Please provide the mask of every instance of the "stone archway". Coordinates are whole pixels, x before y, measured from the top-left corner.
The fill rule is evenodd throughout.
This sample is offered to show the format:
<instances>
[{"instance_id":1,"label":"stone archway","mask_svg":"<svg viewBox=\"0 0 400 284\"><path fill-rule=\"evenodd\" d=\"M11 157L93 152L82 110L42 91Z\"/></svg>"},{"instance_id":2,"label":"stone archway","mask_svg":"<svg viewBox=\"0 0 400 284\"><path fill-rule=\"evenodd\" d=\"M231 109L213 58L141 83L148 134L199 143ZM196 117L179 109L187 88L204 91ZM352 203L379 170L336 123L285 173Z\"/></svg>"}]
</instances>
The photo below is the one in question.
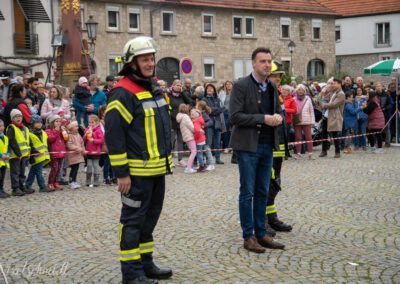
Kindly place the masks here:
<instances>
[{"instance_id":1,"label":"stone archway","mask_svg":"<svg viewBox=\"0 0 400 284\"><path fill-rule=\"evenodd\" d=\"M318 76L325 75L325 64L322 60L318 59L313 59L311 60L310 60L307 66L307 78L312 79L313 79Z\"/></svg>"},{"instance_id":2,"label":"stone archway","mask_svg":"<svg viewBox=\"0 0 400 284\"><path fill-rule=\"evenodd\" d=\"M169 87L175 79L180 79L179 64L179 60L171 57L167 57L158 61L158 62L156 66L156 75L158 79L166 81L168 83Z\"/></svg>"}]
</instances>

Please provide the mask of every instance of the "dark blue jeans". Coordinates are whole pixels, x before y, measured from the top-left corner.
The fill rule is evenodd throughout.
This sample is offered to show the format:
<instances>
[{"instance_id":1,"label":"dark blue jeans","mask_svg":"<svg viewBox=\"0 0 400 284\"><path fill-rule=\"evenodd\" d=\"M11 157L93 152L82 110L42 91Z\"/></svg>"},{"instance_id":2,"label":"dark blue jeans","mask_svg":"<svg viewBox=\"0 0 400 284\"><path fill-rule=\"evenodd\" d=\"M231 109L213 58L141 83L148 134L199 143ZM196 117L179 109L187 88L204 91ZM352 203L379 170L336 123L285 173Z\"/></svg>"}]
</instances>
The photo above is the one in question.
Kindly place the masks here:
<instances>
[{"instance_id":1,"label":"dark blue jeans","mask_svg":"<svg viewBox=\"0 0 400 284\"><path fill-rule=\"evenodd\" d=\"M221 130L217 130L213 127L210 127L206 129L206 141L207 145L211 148L215 157L217 161L220 160L221 151L217 151L214 149L220 149L221 147Z\"/></svg>"},{"instance_id":2,"label":"dark blue jeans","mask_svg":"<svg viewBox=\"0 0 400 284\"><path fill-rule=\"evenodd\" d=\"M222 135L223 148L229 148L230 138L231 137L230 124L229 114L228 112L224 112L224 121L225 119L226 133L225 131Z\"/></svg>"},{"instance_id":3,"label":"dark blue jeans","mask_svg":"<svg viewBox=\"0 0 400 284\"><path fill-rule=\"evenodd\" d=\"M114 175L111 167L110 160L108 154L103 154L103 173L104 180L111 179L111 180L114 179Z\"/></svg>"},{"instance_id":4,"label":"dark blue jeans","mask_svg":"<svg viewBox=\"0 0 400 284\"><path fill-rule=\"evenodd\" d=\"M247 239L251 237L255 234L258 237L262 237L266 234L265 219L265 213L271 173L273 157L271 144L259 144L257 148L257 152L237 151L237 159L239 168L240 178L239 210L241 226L243 231L243 238Z\"/></svg>"},{"instance_id":5,"label":"dark blue jeans","mask_svg":"<svg viewBox=\"0 0 400 284\"><path fill-rule=\"evenodd\" d=\"M358 120L357 125L355 131L355 133L359 135L362 134L365 136L359 136L355 138L355 146L358 147L365 147L366 145L366 135L368 120Z\"/></svg>"},{"instance_id":6,"label":"dark blue jeans","mask_svg":"<svg viewBox=\"0 0 400 284\"><path fill-rule=\"evenodd\" d=\"M45 181L43 175L43 167L41 163L34 165L31 166L26 182L26 187L31 187L36 177L40 189L45 187Z\"/></svg>"}]
</instances>

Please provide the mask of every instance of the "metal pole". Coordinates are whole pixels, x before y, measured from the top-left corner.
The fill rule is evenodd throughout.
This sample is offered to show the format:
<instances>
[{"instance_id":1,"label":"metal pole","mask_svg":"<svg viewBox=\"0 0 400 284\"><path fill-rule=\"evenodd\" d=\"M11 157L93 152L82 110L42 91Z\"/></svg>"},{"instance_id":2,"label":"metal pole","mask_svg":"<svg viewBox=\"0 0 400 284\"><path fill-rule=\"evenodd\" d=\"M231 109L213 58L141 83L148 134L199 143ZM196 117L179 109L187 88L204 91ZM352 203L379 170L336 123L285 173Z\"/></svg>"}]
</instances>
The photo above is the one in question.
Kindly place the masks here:
<instances>
[{"instance_id":1,"label":"metal pole","mask_svg":"<svg viewBox=\"0 0 400 284\"><path fill-rule=\"evenodd\" d=\"M399 84L400 76L397 76L396 83L396 94L395 98L396 102L396 113L395 117L396 121L396 135L395 140L396 138L395 144L400 145L399 142L398 123L399 119L398 102L399 98L397 97L400 95Z\"/></svg>"},{"instance_id":2,"label":"metal pole","mask_svg":"<svg viewBox=\"0 0 400 284\"><path fill-rule=\"evenodd\" d=\"M56 51L56 47L53 47L53 55L49 65L48 66L48 73L46 77L45 85L44 85L46 89L46 87L47 83L51 74L51 70L53 62L54 62Z\"/></svg>"}]
</instances>

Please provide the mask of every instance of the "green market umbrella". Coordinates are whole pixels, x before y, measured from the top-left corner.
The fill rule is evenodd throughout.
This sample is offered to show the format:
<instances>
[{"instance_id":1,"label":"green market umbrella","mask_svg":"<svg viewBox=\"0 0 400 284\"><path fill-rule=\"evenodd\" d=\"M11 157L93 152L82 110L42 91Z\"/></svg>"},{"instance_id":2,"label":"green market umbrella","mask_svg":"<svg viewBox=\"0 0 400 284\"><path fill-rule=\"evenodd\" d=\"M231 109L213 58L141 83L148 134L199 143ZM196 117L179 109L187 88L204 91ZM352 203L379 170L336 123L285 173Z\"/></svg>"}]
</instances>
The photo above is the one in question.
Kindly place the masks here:
<instances>
[{"instance_id":1,"label":"green market umbrella","mask_svg":"<svg viewBox=\"0 0 400 284\"><path fill-rule=\"evenodd\" d=\"M400 59L390 59L388 60L383 60L364 68L364 74L374 74L389 75L393 73L400 73Z\"/></svg>"}]
</instances>

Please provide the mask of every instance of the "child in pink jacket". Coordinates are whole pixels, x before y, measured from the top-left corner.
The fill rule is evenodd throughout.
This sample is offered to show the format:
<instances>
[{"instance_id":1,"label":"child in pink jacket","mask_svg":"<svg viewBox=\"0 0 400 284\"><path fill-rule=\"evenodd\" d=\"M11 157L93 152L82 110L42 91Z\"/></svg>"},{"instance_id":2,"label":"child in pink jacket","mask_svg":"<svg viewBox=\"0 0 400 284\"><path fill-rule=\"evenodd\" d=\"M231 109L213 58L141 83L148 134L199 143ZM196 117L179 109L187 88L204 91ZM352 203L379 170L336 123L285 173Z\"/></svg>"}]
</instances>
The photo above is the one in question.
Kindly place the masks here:
<instances>
[{"instance_id":1,"label":"child in pink jacket","mask_svg":"<svg viewBox=\"0 0 400 284\"><path fill-rule=\"evenodd\" d=\"M194 137L194 126L192 121L189 116L190 106L185 104L179 104L179 112L176 117L176 121L179 123L182 136L183 140L187 145L191 152L187 164L187 166L184 172L187 173L193 173L198 172L192 168L194 159L197 153L196 147L196 143Z\"/></svg>"},{"instance_id":2,"label":"child in pink jacket","mask_svg":"<svg viewBox=\"0 0 400 284\"><path fill-rule=\"evenodd\" d=\"M46 132L48 136L49 149L51 154L51 160L50 164L51 168L49 175L48 182L48 189L62 190L63 188L57 181L62 164L64 158L66 153L66 148L65 143L68 139L67 133L61 127L61 120L60 116L56 115L52 115L47 119L48 125Z\"/></svg>"},{"instance_id":3,"label":"child in pink jacket","mask_svg":"<svg viewBox=\"0 0 400 284\"><path fill-rule=\"evenodd\" d=\"M86 182L86 186L91 186L97 187L101 184L99 182L100 176L100 168L99 161L100 159L102 146L104 142L104 136L100 124L100 120L97 115L89 115L89 127L85 130L83 138L86 146L87 156L87 165ZM94 176L93 184L91 183L93 174Z\"/></svg>"}]
</instances>

